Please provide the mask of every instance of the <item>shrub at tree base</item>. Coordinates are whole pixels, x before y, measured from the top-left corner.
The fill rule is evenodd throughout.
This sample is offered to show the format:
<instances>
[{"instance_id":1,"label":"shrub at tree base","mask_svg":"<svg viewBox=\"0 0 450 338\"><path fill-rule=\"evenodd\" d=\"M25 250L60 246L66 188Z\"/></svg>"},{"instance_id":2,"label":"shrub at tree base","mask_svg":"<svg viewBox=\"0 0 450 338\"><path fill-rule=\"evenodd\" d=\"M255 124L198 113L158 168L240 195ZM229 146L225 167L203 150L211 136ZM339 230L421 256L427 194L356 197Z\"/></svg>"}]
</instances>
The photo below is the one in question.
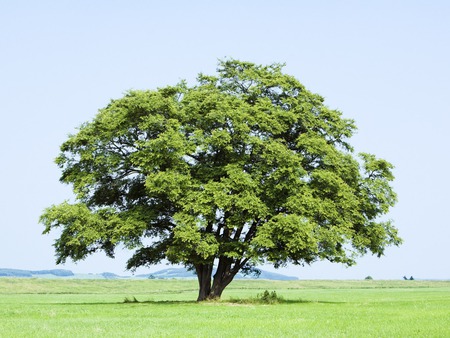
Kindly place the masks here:
<instances>
[{"instance_id":1,"label":"shrub at tree base","mask_svg":"<svg viewBox=\"0 0 450 338\"><path fill-rule=\"evenodd\" d=\"M393 179L391 164L370 154L355 155L348 141L356 129L353 120L342 118L341 112L325 107L322 97L308 91L293 77L282 73L282 65L261 66L235 60L220 61L217 76L199 75L197 85L190 87L185 83L149 91L131 91L120 99L111 101L92 121L84 124L64 142L56 162L62 171L61 181L72 185L77 200L75 204L64 203L47 208L39 220L45 225L44 234L56 228L61 234L54 244L58 263L63 263L68 258L77 261L96 251L103 251L112 258L119 243L134 252L127 265L128 269L155 264L164 259L172 263L183 264L196 272L199 283L199 300L218 298L239 271L251 274L259 263L270 262L276 267L290 263L302 265L322 260L352 265L356 256L369 252L381 256L387 246L401 243L396 228L388 221L379 221L379 216L386 214L396 201L396 196L389 184Z\"/></svg>"},{"instance_id":2,"label":"shrub at tree base","mask_svg":"<svg viewBox=\"0 0 450 338\"><path fill-rule=\"evenodd\" d=\"M258 295L257 298L261 302L267 304L276 304L282 302L284 299L280 296L277 295L276 291L269 292L268 290L265 290L262 294Z\"/></svg>"}]
</instances>

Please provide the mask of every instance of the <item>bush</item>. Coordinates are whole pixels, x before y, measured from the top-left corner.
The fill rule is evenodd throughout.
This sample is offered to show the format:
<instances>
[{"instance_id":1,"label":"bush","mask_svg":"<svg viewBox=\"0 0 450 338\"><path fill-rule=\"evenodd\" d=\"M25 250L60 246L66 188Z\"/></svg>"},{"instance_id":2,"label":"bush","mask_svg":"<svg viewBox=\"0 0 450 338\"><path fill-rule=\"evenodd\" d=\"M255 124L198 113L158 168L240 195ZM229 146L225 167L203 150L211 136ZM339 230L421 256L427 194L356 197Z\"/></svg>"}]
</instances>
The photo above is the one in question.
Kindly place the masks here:
<instances>
[{"instance_id":1,"label":"bush","mask_svg":"<svg viewBox=\"0 0 450 338\"><path fill-rule=\"evenodd\" d=\"M258 301L265 304L274 304L282 302L284 299L280 296L277 295L276 291L268 292L270 291L266 290L261 294L258 294L257 297Z\"/></svg>"},{"instance_id":2,"label":"bush","mask_svg":"<svg viewBox=\"0 0 450 338\"><path fill-rule=\"evenodd\" d=\"M240 304L276 304L285 302L284 298L281 296L277 295L276 291L268 292L270 291L266 290L263 293L259 294L255 297L244 299L235 298L231 298L228 302Z\"/></svg>"},{"instance_id":3,"label":"bush","mask_svg":"<svg viewBox=\"0 0 450 338\"><path fill-rule=\"evenodd\" d=\"M366 277L365 276L365 280L373 280L373 279L370 275Z\"/></svg>"}]
</instances>

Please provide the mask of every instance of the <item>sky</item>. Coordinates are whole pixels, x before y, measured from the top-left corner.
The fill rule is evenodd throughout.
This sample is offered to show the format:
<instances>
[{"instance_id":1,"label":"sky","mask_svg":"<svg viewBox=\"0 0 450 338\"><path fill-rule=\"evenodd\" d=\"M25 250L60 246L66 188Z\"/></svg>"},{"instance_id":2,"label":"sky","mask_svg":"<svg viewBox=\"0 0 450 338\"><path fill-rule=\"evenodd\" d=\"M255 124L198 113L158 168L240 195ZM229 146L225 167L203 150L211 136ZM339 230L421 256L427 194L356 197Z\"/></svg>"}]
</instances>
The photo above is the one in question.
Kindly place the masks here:
<instances>
[{"instance_id":1,"label":"sky","mask_svg":"<svg viewBox=\"0 0 450 338\"><path fill-rule=\"evenodd\" d=\"M83 122L92 120L98 110L131 89L153 89L185 80L194 85L197 73L214 74L218 60L229 57L261 64L286 63L284 72L294 76L310 90L323 96L328 107L340 110L344 116L355 120L359 131L350 141L357 151L371 152L395 165L393 187L400 200L386 217L394 221L404 242L401 246L388 248L382 258L367 256L358 260L358 265L349 268L321 261L305 267L289 266L278 271L304 279L362 279L369 275L376 279L401 279L404 275L427 279L450 279L449 181L450 155L447 129L450 124L450 1L390 0L364 1L337 0L217 1L60 0L48 1L0 0L0 187L0 268L37 269L64 268L80 273L108 271L124 275L129 252L120 249L115 260L98 253L80 262L56 266L52 244L58 234L42 235L43 227L37 220L45 208L72 198L71 187L59 183L60 169L53 163L60 146ZM159 265L138 271L146 274L168 266ZM276 271L269 266L262 266L265 270Z\"/></svg>"}]
</instances>

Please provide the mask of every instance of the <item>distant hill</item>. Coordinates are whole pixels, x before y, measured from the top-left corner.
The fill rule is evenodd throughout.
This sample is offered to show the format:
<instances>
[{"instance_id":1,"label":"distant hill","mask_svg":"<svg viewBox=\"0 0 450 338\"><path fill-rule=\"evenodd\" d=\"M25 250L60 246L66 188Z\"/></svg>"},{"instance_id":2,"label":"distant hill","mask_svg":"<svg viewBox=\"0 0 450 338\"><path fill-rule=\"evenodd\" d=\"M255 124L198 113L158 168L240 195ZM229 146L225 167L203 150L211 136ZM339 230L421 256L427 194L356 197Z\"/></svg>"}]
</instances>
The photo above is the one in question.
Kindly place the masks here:
<instances>
[{"instance_id":1,"label":"distant hill","mask_svg":"<svg viewBox=\"0 0 450 338\"><path fill-rule=\"evenodd\" d=\"M22 270L16 269L0 268L0 277L10 277L33 278L66 278L89 279L143 279L172 279L197 278L193 271L189 271L185 268L169 268L146 274L142 274L131 276L122 276L109 272L104 272L100 274L76 274L69 270L58 269L48 270ZM237 274L235 279L257 279L280 280L296 280L299 278L261 270L260 276Z\"/></svg>"},{"instance_id":2,"label":"distant hill","mask_svg":"<svg viewBox=\"0 0 450 338\"><path fill-rule=\"evenodd\" d=\"M69 270L58 269L48 270L24 270L14 269L0 268L0 277L29 277L29 278L42 276L47 275L58 277L65 277L74 276L73 272Z\"/></svg>"},{"instance_id":3,"label":"distant hill","mask_svg":"<svg viewBox=\"0 0 450 338\"><path fill-rule=\"evenodd\" d=\"M182 278L196 278L196 276L193 271L188 271L187 269L183 268L169 268L161 270L152 273L135 275L136 278L150 278L161 279Z\"/></svg>"},{"instance_id":4,"label":"distant hill","mask_svg":"<svg viewBox=\"0 0 450 338\"><path fill-rule=\"evenodd\" d=\"M271 272L261 270L261 275L260 273L259 279L278 280L298 280L298 278L293 276L287 276L282 274ZM247 277L243 276L245 277L243 278L249 278Z\"/></svg>"},{"instance_id":5,"label":"distant hill","mask_svg":"<svg viewBox=\"0 0 450 338\"><path fill-rule=\"evenodd\" d=\"M193 271L189 271L184 268L169 268L154 272L149 274L145 274L137 275L134 277L141 278L169 279L172 278L197 278ZM297 277L282 275L284 274L275 273L262 270L259 276L247 275L248 276L238 273L234 279L258 279L281 280L298 280Z\"/></svg>"}]
</instances>

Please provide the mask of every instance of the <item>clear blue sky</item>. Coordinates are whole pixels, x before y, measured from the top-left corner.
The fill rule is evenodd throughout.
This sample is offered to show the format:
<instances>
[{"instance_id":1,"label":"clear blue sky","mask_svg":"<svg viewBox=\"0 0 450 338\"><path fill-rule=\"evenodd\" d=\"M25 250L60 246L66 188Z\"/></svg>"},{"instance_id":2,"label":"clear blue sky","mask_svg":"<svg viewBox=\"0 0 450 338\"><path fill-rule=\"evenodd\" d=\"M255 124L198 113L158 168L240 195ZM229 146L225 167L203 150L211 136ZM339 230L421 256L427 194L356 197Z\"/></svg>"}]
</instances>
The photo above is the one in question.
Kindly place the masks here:
<instances>
[{"instance_id":1,"label":"clear blue sky","mask_svg":"<svg viewBox=\"0 0 450 338\"><path fill-rule=\"evenodd\" d=\"M230 57L259 63L286 62L285 72L295 76L311 90L325 96L328 107L340 109L345 116L356 120L359 130L352 142L357 151L371 152L390 161L396 166L394 187L399 196L399 203L390 214L405 241L401 247L388 249L384 258L368 257L361 259L356 267L348 268L327 263L318 263L308 267L289 267L281 272L304 278L363 278L369 274L377 279L394 279L412 275L417 278L450 278L449 170L450 166L450 144L448 135L450 84L450 1L389 1L286 1L169 1L103 0L91 1L39 1L5 0L0 2L0 101L1 121L0 267L27 269L46 269L55 267L52 243L56 235L44 236L38 218L44 208L72 197L70 188L59 183L59 170L53 162L59 151L59 146L81 123L90 119L113 98L119 98L128 89L152 89L185 79L192 84L198 72L214 73L218 58ZM62 267L78 272L124 272L127 252L119 252L117 260L106 259L101 253L77 264L69 263Z\"/></svg>"}]
</instances>

